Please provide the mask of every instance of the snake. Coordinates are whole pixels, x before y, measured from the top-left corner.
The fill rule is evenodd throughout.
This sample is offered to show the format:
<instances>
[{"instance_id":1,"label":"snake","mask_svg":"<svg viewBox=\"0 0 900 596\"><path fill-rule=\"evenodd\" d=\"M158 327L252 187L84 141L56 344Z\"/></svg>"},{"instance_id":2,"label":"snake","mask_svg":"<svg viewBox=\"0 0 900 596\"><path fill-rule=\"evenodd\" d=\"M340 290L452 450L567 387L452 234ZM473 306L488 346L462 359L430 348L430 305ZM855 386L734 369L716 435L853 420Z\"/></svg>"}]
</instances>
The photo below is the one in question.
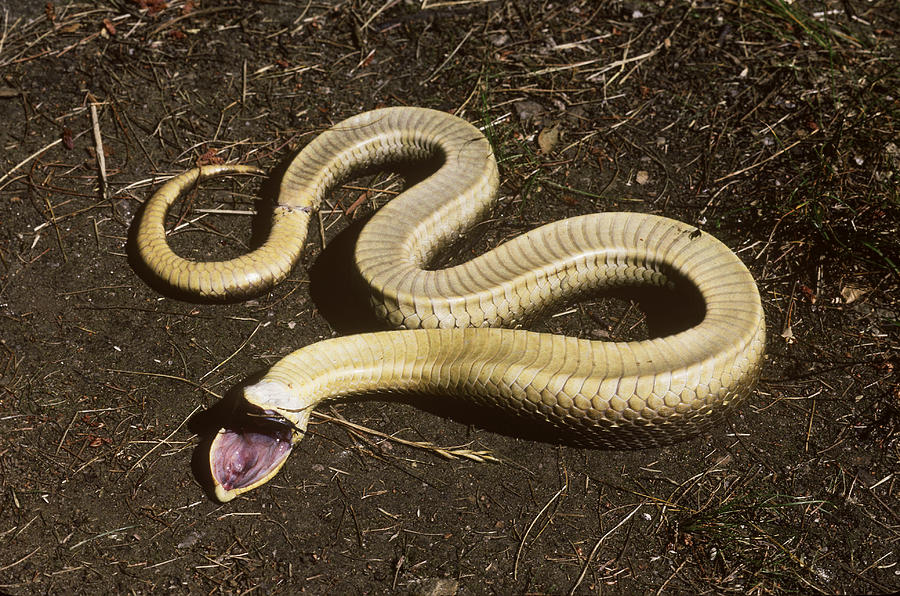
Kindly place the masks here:
<instances>
[{"instance_id":1,"label":"snake","mask_svg":"<svg viewBox=\"0 0 900 596\"><path fill-rule=\"evenodd\" d=\"M301 255L311 218L329 191L356 173L402 164L438 163L436 169L379 208L358 234L354 265L368 289L373 310L391 329L340 336L313 343L284 356L257 381L244 387L240 410L212 439L208 457L215 497L224 503L271 480L306 432L312 410L323 402L360 396L398 393L425 399L458 399L477 408L480 417L500 415L531 421L580 444L605 449L634 449L663 446L690 438L719 424L754 391L764 361L765 321L758 287L738 255L710 234L683 222L652 214L629 212L598 212L555 221L529 231L463 263L441 269L429 267L440 251L487 217L497 199L500 174L491 144L480 130L460 117L439 110L411 107L390 107L359 113L326 129L299 151L284 170L267 238L256 249L229 260L202 262L178 256L169 246L165 222L169 207L202 179L228 174L262 174L256 166L229 164L200 166L172 177L145 202L136 236L136 250L152 274L179 292L212 300L232 300L260 294L286 278ZM521 321L556 304L609 288L628 286L666 287L686 282L702 300L702 314L694 325L671 334L638 341L602 341L521 329Z\"/></svg>"}]
</instances>

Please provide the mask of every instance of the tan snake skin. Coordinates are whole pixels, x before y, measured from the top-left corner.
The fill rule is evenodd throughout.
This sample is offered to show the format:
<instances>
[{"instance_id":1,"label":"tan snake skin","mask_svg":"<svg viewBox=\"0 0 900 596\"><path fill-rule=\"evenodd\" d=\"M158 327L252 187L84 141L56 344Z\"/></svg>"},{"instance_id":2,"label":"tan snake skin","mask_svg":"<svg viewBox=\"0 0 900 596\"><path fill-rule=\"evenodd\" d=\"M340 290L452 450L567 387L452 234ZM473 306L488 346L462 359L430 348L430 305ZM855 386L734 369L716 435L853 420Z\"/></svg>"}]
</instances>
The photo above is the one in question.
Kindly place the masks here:
<instances>
[{"instance_id":1,"label":"tan snake skin","mask_svg":"<svg viewBox=\"0 0 900 596\"><path fill-rule=\"evenodd\" d=\"M259 172L247 166L210 166L186 172L166 183L148 202L136 236L140 256L160 278L186 292L215 299L257 294L283 279L300 256L311 214L331 187L361 167L440 156L444 161L436 172L380 209L362 231L356 249L357 268L370 287L375 310L394 326L419 329L369 333L331 339L302 348L283 358L256 384L244 388L245 401L260 409L216 435L209 454L217 498L224 502L271 479L305 431L311 410L324 400L372 392L407 392L426 395L452 395L546 423L584 443L608 448L657 446L685 439L709 427L750 394L760 373L765 341L764 317L756 284L738 257L718 240L683 223L651 214L599 213L558 221L528 232L467 263L434 272L424 268L435 253L483 217L494 200L499 180L490 144L474 126L444 112L418 108L387 108L356 115L325 131L301 151L285 171L269 239L254 252L225 262L194 262L175 256L165 238L164 219L171 202L200 178L234 172ZM511 327L526 314L593 289L642 284L661 286L680 278L695 286L706 304L702 322L676 335L635 342L604 342L497 327Z\"/></svg>"}]
</instances>

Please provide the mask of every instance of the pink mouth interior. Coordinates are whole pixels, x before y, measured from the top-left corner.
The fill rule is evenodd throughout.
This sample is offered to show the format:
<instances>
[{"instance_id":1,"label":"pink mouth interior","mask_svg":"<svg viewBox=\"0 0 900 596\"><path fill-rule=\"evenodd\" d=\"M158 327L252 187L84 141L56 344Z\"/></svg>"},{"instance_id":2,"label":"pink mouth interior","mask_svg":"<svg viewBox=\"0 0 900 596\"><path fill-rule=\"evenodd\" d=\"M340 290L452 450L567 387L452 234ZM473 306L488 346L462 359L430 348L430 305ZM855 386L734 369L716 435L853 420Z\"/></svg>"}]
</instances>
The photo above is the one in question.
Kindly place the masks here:
<instances>
[{"instance_id":1,"label":"pink mouth interior","mask_svg":"<svg viewBox=\"0 0 900 596\"><path fill-rule=\"evenodd\" d=\"M226 490L230 490L250 486L264 479L274 470L278 468L290 453L292 433L290 427L274 421L263 420L263 422L242 428L226 429L215 438L212 448L212 463L211 470L215 481Z\"/></svg>"}]
</instances>

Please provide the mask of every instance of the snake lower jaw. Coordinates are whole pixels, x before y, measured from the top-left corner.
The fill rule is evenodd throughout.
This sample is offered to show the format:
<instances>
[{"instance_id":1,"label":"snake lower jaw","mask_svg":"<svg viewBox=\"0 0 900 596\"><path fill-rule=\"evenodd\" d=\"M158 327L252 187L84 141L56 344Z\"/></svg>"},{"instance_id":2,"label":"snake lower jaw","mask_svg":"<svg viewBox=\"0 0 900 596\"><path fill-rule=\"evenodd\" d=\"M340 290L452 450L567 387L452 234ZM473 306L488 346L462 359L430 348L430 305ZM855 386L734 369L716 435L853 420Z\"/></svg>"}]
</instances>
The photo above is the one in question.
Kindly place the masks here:
<instances>
[{"instance_id":1,"label":"snake lower jaw","mask_svg":"<svg viewBox=\"0 0 900 596\"><path fill-rule=\"evenodd\" d=\"M267 412L261 416L246 416L235 428L223 428L219 430L210 447L209 460L215 495L220 502L227 502L244 493L265 483L278 473L290 454L293 446L303 435L292 422L285 420L275 413Z\"/></svg>"}]
</instances>

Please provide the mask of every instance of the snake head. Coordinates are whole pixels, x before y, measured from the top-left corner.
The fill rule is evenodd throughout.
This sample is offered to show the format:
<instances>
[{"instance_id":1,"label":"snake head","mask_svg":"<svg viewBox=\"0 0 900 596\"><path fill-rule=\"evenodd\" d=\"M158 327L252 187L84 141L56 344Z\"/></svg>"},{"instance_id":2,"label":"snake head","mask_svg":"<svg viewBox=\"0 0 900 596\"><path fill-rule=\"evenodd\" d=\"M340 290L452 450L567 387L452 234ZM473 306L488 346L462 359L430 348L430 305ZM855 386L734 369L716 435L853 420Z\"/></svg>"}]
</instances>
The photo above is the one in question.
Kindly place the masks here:
<instances>
[{"instance_id":1,"label":"snake head","mask_svg":"<svg viewBox=\"0 0 900 596\"><path fill-rule=\"evenodd\" d=\"M219 430L210 447L209 460L216 498L222 502L230 501L240 494L266 483L281 469L293 447L303 436L308 420L308 413L300 413L263 407L255 404L249 394L247 404L226 427Z\"/></svg>"}]
</instances>

